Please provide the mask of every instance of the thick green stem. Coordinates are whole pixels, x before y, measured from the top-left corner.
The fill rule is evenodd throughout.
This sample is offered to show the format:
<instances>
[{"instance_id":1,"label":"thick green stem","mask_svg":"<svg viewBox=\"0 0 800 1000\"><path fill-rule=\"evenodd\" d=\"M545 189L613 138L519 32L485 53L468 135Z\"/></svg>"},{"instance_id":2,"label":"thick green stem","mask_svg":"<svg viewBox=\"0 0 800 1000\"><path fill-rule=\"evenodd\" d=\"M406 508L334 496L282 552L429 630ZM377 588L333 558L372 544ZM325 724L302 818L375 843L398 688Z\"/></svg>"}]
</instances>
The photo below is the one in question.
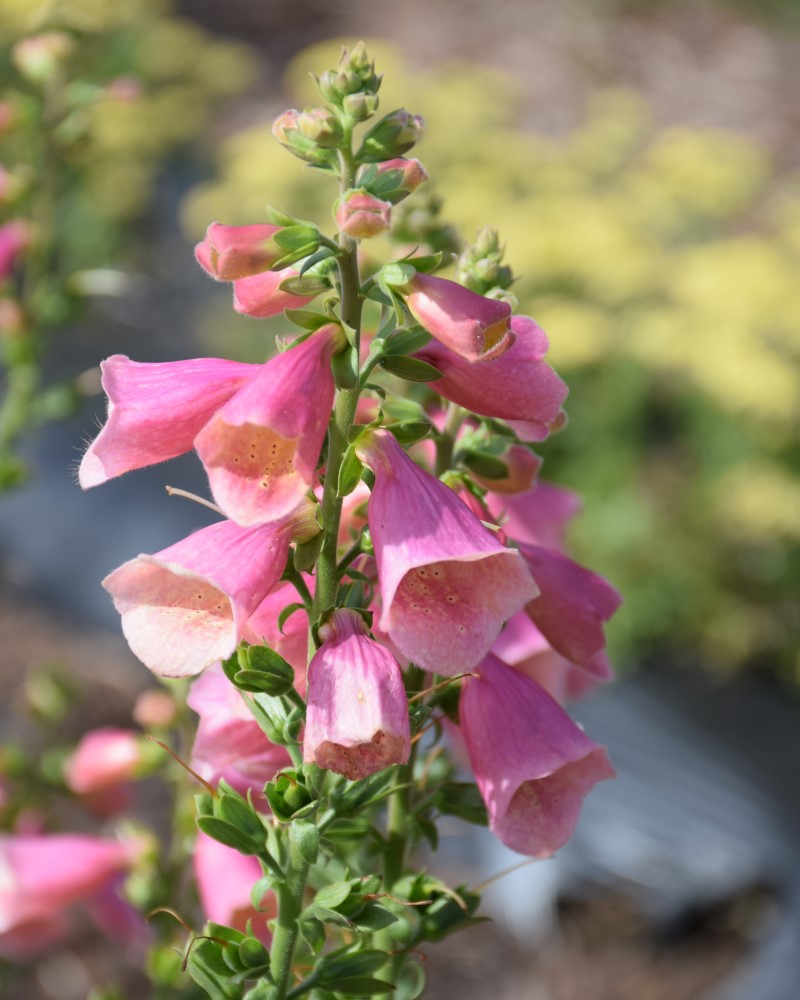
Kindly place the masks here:
<instances>
[{"instance_id":1,"label":"thick green stem","mask_svg":"<svg viewBox=\"0 0 800 1000\"><path fill-rule=\"evenodd\" d=\"M275 927L270 955L271 974L275 985L269 996L269 1000L284 1000L291 985L291 971L294 953L299 931L299 918L303 908L303 895L310 865L292 846L290 853L290 862L284 882L276 884L275 888L278 904L278 915Z\"/></svg>"}]
</instances>

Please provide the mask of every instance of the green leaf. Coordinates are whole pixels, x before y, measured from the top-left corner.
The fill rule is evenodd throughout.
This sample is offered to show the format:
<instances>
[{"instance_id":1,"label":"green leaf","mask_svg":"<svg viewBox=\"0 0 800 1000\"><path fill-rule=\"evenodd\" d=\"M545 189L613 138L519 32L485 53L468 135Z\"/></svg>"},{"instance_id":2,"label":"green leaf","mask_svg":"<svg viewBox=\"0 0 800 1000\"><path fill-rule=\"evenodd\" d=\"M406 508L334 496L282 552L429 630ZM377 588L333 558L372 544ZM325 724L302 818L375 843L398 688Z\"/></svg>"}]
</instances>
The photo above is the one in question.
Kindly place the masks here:
<instances>
[{"instance_id":1,"label":"green leaf","mask_svg":"<svg viewBox=\"0 0 800 1000\"><path fill-rule=\"evenodd\" d=\"M309 246L315 251L319 244L320 234L316 227L300 225L289 225L274 234L273 239L276 244L282 248L294 252Z\"/></svg>"},{"instance_id":2,"label":"green leaf","mask_svg":"<svg viewBox=\"0 0 800 1000\"><path fill-rule=\"evenodd\" d=\"M322 276L315 273L308 273L303 276L297 275L291 275L283 280L279 286L280 290L293 295L312 296L320 294L330 288L330 283Z\"/></svg>"},{"instance_id":3,"label":"green leaf","mask_svg":"<svg viewBox=\"0 0 800 1000\"><path fill-rule=\"evenodd\" d=\"M434 800L436 808L443 814L456 816L468 822L478 825L488 825L488 817L486 807L476 785L468 782L447 782L438 789Z\"/></svg>"},{"instance_id":4,"label":"green leaf","mask_svg":"<svg viewBox=\"0 0 800 1000\"><path fill-rule=\"evenodd\" d=\"M265 897L274 887L276 878L272 875L265 875L257 881L250 891L250 900L251 904L256 911L261 912L271 909L272 905L272 899L271 896L266 907L262 906Z\"/></svg>"},{"instance_id":5,"label":"green leaf","mask_svg":"<svg viewBox=\"0 0 800 1000\"><path fill-rule=\"evenodd\" d=\"M337 388L348 390L353 389L359 382L359 361L355 347L351 346L333 356L331 360L331 368Z\"/></svg>"},{"instance_id":6,"label":"green leaf","mask_svg":"<svg viewBox=\"0 0 800 1000\"><path fill-rule=\"evenodd\" d=\"M309 269L329 258L334 256L334 252L328 247L321 247L318 251L310 256L303 262L298 275L302 278Z\"/></svg>"},{"instance_id":7,"label":"green leaf","mask_svg":"<svg viewBox=\"0 0 800 1000\"><path fill-rule=\"evenodd\" d=\"M301 858L310 865L316 864L319 849L319 834L315 823L302 819L295 819L292 823L290 829L290 836L292 844L296 849Z\"/></svg>"},{"instance_id":8,"label":"green leaf","mask_svg":"<svg viewBox=\"0 0 800 1000\"><path fill-rule=\"evenodd\" d=\"M291 615L300 610L305 610L305 605L300 602L296 602L289 605L280 612L277 622L279 630L283 635L283 628L286 622Z\"/></svg>"},{"instance_id":9,"label":"green leaf","mask_svg":"<svg viewBox=\"0 0 800 1000\"><path fill-rule=\"evenodd\" d=\"M218 818L236 827L243 833L248 836L256 843L261 839L265 838L265 828L259 817L246 801L234 794L223 794L218 797L216 805L216 813Z\"/></svg>"},{"instance_id":10,"label":"green leaf","mask_svg":"<svg viewBox=\"0 0 800 1000\"><path fill-rule=\"evenodd\" d=\"M294 670L290 663L276 651L265 645L254 645L247 648L247 658L250 671L275 675L292 682L294 678Z\"/></svg>"},{"instance_id":11,"label":"green leaf","mask_svg":"<svg viewBox=\"0 0 800 1000\"><path fill-rule=\"evenodd\" d=\"M350 881L333 883L319 890L314 898L314 904L326 908L334 909L347 899L352 890L352 885Z\"/></svg>"},{"instance_id":12,"label":"green leaf","mask_svg":"<svg viewBox=\"0 0 800 1000\"><path fill-rule=\"evenodd\" d=\"M338 497L344 497L352 493L360 482L364 466L356 453L354 445L350 444L346 450L340 466L337 487L337 493Z\"/></svg>"},{"instance_id":13,"label":"green leaf","mask_svg":"<svg viewBox=\"0 0 800 1000\"><path fill-rule=\"evenodd\" d=\"M402 329L386 339L383 349L385 355L398 355L411 354L427 345L432 339L431 335L421 327L415 326L408 329Z\"/></svg>"},{"instance_id":14,"label":"green leaf","mask_svg":"<svg viewBox=\"0 0 800 1000\"><path fill-rule=\"evenodd\" d=\"M430 845L432 850L436 852L438 848L438 830L436 824L426 818L417 818L417 824L421 835L427 840Z\"/></svg>"},{"instance_id":15,"label":"green leaf","mask_svg":"<svg viewBox=\"0 0 800 1000\"><path fill-rule=\"evenodd\" d=\"M389 959L389 955L384 951L377 949L350 950L340 949L324 957L318 967L319 981L326 986L342 978L358 978L368 976L383 967Z\"/></svg>"},{"instance_id":16,"label":"green leaf","mask_svg":"<svg viewBox=\"0 0 800 1000\"><path fill-rule=\"evenodd\" d=\"M393 434L400 444L407 445L414 443L426 437L432 430L432 425L427 420L421 421L403 421L399 423L385 425L385 429L389 431Z\"/></svg>"},{"instance_id":17,"label":"green leaf","mask_svg":"<svg viewBox=\"0 0 800 1000\"><path fill-rule=\"evenodd\" d=\"M484 478L493 479L502 479L508 477L509 473L508 465L502 460L487 452L472 451L463 453L459 456L461 463L471 471Z\"/></svg>"},{"instance_id":18,"label":"green leaf","mask_svg":"<svg viewBox=\"0 0 800 1000\"><path fill-rule=\"evenodd\" d=\"M365 997L379 995L383 995L394 992L396 986L383 980L360 978L343 979L331 984L337 995L348 997Z\"/></svg>"},{"instance_id":19,"label":"green leaf","mask_svg":"<svg viewBox=\"0 0 800 1000\"><path fill-rule=\"evenodd\" d=\"M382 283L391 288L404 288L413 279L416 274L416 268L410 263L403 261L396 261L385 265L381 270L380 275L380 279Z\"/></svg>"},{"instance_id":20,"label":"green leaf","mask_svg":"<svg viewBox=\"0 0 800 1000\"><path fill-rule=\"evenodd\" d=\"M317 535L305 542L297 543L294 548L293 564L296 570L302 573L310 570L315 564L319 555L324 538L324 534L320 531Z\"/></svg>"},{"instance_id":21,"label":"green leaf","mask_svg":"<svg viewBox=\"0 0 800 1000\"><path fill-rule=\"evenodd\" d=\"M325 933L323 924L318 920L311 916L305 916L299 920L298 926L300 934L312 952L316 953L324 946L325 940Z\"/></svg>"},{"instance_id":22,"label":"green leaf","mask_svg":"<svg viewBox=\"0 0 800 1000\"><path fill-rule=\"evenodd\" d=\"M255 843L252 838L243 833L235 826L214 817L202 816L196 819L197 825L201 831L216 840L246 855L253 855L258 854L264 845Z\"/></svg>"},{"instance_id":23,"label":"green leaf","mask_svg":"<svg viewBox=\"0 0 800 1000\"><path fill-rule=\"evenodd\" d=\"M414 382L432 382L442 377L442 373L432 365L419 359L406 356L390 356L382 360L380 364L385 370L394 375L403 379Z\"/></svg>"},{"instance_id":24,"label":"green leaf","mask_svg":"<svg viewBox=\"0 0 800 1000\"><path fill-rule=\"evenodd\" d=\"M433 254L416 257L406 258L405 263L413 266L418 273L431 273L439 268L442 262L443 256L442 252L438 252Z\"/></svg>"},{"instance_id":25,"label":"green leaf","mask_svg":"<svg viewBox=\"0 0 800 1000\"><path fill-rule=\"evenodd\" d=\"M349 928L353 927L352 921L335 910L334 910L312 904L306 912L324 924L329 923L339 926Z\"/></svg>"},{"instance_id":26,"label":"green leaf","mask_svg":"<svg viewBox=\"0 0 800 1000\"><path fill-rule=\"evenodd\" d=\"M376 901L368 901L365 905L362 911L353 921L359 929L373 931L377 931L389 926L397 921L398 917L384 906Z\"/></svg>"},{"instance_id":27,"label":"green leaf","mask_svg":"<svg viewBox=\"0 0 800 1000\"><path fill-rule=\"evenodd\" d=\"M203 988L212 1000L239 1000L243 992L240 985L230 983L230 971L223 960L220 947L212 941L204 940L193 943L187 962L187 970L195 982Z\"/></svg>"},{"instance_id":28,"label":"green leaf","mask_svg":"<svg viewBox=\"0 0 800 1000\"><path fill-rule=\"evenodd\" d=\"M266 213L268 221L271 225L286 226L292 226L296 224L298 220L279 209L273 206L268 206Z\"/></svg>"},{"instance_id":29,"label":"green leaf","mask_svg":"<svg viewBox=\"0 0 800 1000\"><path fill-rule=\"evenodd\" d=\"M289 321L302 328L313 332L330 321L329 317L311 310L303 309L287 309L283 312Z\"/></svg>"}]
</instances>

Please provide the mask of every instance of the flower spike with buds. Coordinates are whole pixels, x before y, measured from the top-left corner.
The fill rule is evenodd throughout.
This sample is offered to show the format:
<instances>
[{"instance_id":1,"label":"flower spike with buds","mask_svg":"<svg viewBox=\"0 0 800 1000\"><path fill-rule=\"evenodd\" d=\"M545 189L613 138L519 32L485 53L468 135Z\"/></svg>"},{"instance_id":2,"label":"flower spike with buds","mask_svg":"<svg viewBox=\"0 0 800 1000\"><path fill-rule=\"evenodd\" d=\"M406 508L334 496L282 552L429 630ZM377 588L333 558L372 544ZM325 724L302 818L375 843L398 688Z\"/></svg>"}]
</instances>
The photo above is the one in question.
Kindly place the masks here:
<instances>
[{"instance_id":1,"label":"flower spike with buds","mask_svg":"<svg viewBox=\"0 0 800 1000\"><path fill-rule=\"evenodd\" d=\"M357 612L343 607L335 611L319 631L322 644L309 665L307 718L304 740L304 760L344 775L352 780L359 780L393 764L407 762L410 750L410 732L407 700L399 665L389 651L369 637L362 616Z\"/></svg>"},{"instance_id":2,"label":"flower spike with buds","mask_svg":"<svg viewBox=\"0 0 800 1000\"><path fill-rule=\"evenodd\" d=\"M517 551L505 548L450 488L423 471L407 455L388 431L367 432L356 447L361 458L375 472L375 485L369 501L368 518L378 569L382 606L379 626L405 655L424 669L451 676L470 668L487 653L506 619L530 601L539 591Z\"/></svg>"}]
</instances>

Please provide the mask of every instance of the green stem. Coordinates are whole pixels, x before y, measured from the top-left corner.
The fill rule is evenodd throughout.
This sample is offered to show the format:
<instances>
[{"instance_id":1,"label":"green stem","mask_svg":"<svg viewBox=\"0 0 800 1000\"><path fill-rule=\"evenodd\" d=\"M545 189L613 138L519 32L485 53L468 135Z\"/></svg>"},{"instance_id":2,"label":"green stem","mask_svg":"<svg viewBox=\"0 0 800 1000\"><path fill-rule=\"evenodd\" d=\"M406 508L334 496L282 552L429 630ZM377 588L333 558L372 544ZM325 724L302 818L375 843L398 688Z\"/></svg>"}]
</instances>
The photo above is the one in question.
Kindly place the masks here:
<instances>
[{"instance_id":1,"label":"green stem","mask_svg":"<svg viewBox=\"0 0 800 1000\"><path fill-rule=\"evenodd\" d=\"M278 904L278 913L270 955L271 974L275 985L269 994L269 1000L285 1000L290 984L292 963L299 930L299 918L303 908L303 895L310 865L300 856L298 851L292 846L285 881L276 883L275 888Z\"/></svg>"},{"instance_id":2,"label":"green stem","mask_svg":"<svg viewBox=\"0 0 800 1000\"><path fill-rule=\"evenodd\" d=\"M437 476L443 475L452 465L455 440L465 412L461 407L454 403L449 403L444 427L437 441L437 453L435 471Z\"/></svg>"}]
</instances>

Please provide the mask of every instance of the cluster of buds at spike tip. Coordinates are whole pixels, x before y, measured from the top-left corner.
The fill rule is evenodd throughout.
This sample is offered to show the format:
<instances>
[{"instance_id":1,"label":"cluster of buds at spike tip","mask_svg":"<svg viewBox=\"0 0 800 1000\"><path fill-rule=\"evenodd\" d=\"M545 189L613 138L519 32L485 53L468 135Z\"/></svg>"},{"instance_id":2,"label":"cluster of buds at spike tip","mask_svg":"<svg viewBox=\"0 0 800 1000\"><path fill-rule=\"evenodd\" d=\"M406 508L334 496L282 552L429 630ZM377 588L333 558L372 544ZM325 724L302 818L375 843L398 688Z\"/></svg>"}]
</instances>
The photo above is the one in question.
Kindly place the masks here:
<instances>
[{"instance_id":1,"label":"cluster of buds at spike tip","mask_svg":"<svg viewBox=\"0 0 800 1000\"><path fill-rule=\"evenodd\" d=\"M61 32L49 32L23 39L16 44L12 51L12 61L21 74L32 82L42 84L51 79L55 74L60 72L64 64L74 50L74 42L68 34Z\"/></svg>"},{"instance_id":2,"label":"cluster of buds at spike tip","mask_svg":"<svg viewBox=\"0 0 800 1000\"><path fill-rule=\"evenodd\" d=\"M345 49L337 69L325 71L318 80L319 89L324 99L342 110L354 122L365 121L376 112L378 105L377 93L380 87L381 79L374 71L374 63L368 57L363 42L359 42L352 51Z\"/></svg>"},{"instance_id":3,"label":"cluster of buds at spike tip","mask_svg":"<svg viewBox=\"0 0 800 1000\"><path fill-rule=\"evenodd\" d=\"M342 195L335 208L335 218L339 230L354 239L372 238L388 231L391 226L391 202L379 199L364 189L349 189Z\"/></svg>"},{"instance_id":4,"label":"cluster of buds at spike tip","mask_svg":"<svg viewBox=\"0 0 800 1000\"><path fill-rule=\"evenodd\" d=\"M512 269L507 265L503 264L504 248L500 243L497 231L493 227L486 226L479 231L475 242L464 250L459 259L457 276L459 283L480 294L485 295L496 290L506 291L511 287L514 278Z\"/></svg>"},{"instance_id":5,"label":"cluster of buds at spike tip","mask_svg":"<svg viewBox=\"0 0 800 1000\"><path fill-rule=\"evenodd\" d=\"M328 167L336 161L336 148L340 145L343 138L343 131L341 123L335 114L325 109L308 109L302 112L295 109L289 109L281 114L273 123L272 134L290 153L318 167Z\"/></svg>"}]
</instances>

